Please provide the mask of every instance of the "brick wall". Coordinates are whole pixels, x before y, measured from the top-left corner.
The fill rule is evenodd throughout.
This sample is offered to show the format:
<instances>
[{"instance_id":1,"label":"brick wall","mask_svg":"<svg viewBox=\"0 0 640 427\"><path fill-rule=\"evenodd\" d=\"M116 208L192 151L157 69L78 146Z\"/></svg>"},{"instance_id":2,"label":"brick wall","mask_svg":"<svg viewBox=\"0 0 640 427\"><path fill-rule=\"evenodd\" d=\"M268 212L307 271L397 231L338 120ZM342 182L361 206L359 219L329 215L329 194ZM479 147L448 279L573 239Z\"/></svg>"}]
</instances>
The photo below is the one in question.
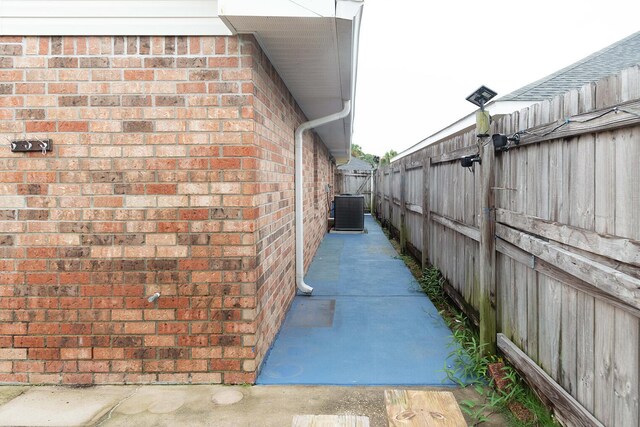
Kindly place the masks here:
<instances>
[{"instance_id":1,"label":"brick wall","mask_svg":"<svg viewBox=\"0 0 640 427\"><path fill-rule=\"evenodd\" d=\"M4 37L0 39L0 203L0 382L63 383L170 383L251 382L293 296L293 129L304 118L252 37ZM312 185L319 186L332 167L320 141L312 141L305 150L307 183L308 263L323 232L323 211L313 199ZM10 153L9 139L53 138L52 153ZM149 303L146 298L156 292L163 294L157 302ZM313 171L314 143L317 164L323 166Z\"/></svg>"},{"instance_id":2,"label":"brick wall","mask_svg":"<svg viewBox=\"0 0 640 427\"><path fill-rule=\"evenodd\" d=\"M294 130L305 118L267 58L256 43L252 45L255 93L254 108L256 143L261 151L258 179L260 187L256 204L258 208L257 233L257 246L258 266L256 277L258 316L257 320L256 365L260 364L278 330L295 293L295 189L293 177L294 171ZM332 172L335 167L325 146L313 132L306 132L303 148L304 176L305 271L309 265L327 228L328 207L325 202L320 203L317 199L320 193L322 201L326 199L325 185L331 184Z\"/></svg>"}]
</instances>

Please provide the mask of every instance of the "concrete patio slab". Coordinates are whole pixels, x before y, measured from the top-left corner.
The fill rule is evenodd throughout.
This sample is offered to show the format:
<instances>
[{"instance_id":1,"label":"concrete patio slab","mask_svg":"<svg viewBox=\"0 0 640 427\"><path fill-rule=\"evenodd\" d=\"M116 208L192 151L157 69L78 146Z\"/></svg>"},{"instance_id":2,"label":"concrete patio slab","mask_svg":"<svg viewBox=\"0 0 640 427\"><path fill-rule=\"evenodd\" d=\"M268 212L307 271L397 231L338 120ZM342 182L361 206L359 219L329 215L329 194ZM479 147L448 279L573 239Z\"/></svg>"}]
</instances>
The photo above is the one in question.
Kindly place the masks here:
<instances>
[{"instance_id":1,"label":"concrete patio slab","mask_svg":"<svg viewBox=\"0 0 640 427\"><path fill-rule=\"evenodd\" d=\"M229 427L290 427L297 415L327 415L343 417L367 417L371 427L387 427L388 423L384 397L385 387L274 386L171 385L144 385L139 386L99 386L83 389L64 387L26 387L0 386L0 396L20 395L5 403L0 405L0 419L4 425L19 426L69 426L80 425L102 427L146 427L150 426ZM446 388L452 392L458 401L479 399L472 388ZM505 420L498 415L492 415L490 421L484 424L489 427L505 425ZM430 387L409 387L413 390L438 390Z\"/></svg>"},{"instance_id":2,"label":"concrete patio slab","mask_svg":"<svg viewBox=\"0 0 640 427\"><path fill-rule=\"evenodd\" d=\"M50 387L33 387L6 403L0 406L0 426L57 426L66 427L91 425L103 416L118 402L127 397L134 389L116 386L106 386L98 388L65 388L52 386Z\"/></svg>"}]
</instances>

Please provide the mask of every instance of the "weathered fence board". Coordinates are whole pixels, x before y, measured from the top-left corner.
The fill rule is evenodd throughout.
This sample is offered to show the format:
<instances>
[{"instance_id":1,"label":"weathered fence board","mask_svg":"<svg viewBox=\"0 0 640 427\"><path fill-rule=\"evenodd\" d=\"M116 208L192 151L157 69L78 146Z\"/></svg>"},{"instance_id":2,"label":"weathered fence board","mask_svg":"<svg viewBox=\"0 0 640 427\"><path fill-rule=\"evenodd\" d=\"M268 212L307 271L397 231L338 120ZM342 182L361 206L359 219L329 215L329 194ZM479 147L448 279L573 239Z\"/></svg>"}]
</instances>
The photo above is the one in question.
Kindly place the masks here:
<instances>
[{"instance_id":1,"label":"weathered fence board","mask_svg":"<svg viewBox=\"0 0 640 427\"><path fill-rule=\"evenodd\" d=\"M576 426L599 426L604 427L604 425L591 414L577 401L542 370L522 351L502 334L498 334L498 343L499 347L518 370L524 374L535 389L540 391L542 395L546 397L547 402L562 414L561 419Z\"/></svg>"},{"instance_id":2,"label":"weathered fence board","mask_svg":"<svg viewBox=\"0 0 640 427\"><path fill-rule=\"evenodd\" d=\"M640 343L640 172L637 163L640 158L640 67L633 68L495 120L495 132L505 134L522 133L521 143L495 155L491 180L481 179L488 155L483 150L492 140L476 138L473 128L442 140L380 169L376 175L378 216L398 231L404 223L407 247L419 252L424 265L434 264L448 281L447 289L465 310L476 313L487 299L486 288L482 287L484 274L492 270L496 287L487 294L495 313L490 310L480 315L479 322L495 319L496 329L544 370L549 377L604 425L620 426L639 425ZM490 233L496 246L487 253L480 246L482 232L495 226L496 233ZM460 167L460 157L480 153L484 162L469 169ZM494 198L495 210L486 203L487 194ZM404 186L400 186L400 168L405 170Z\"/></svg>"},{"instance_id":3,"label":"weathered fence board","mask_svg":"<svg viewBox=\"0 0 640 427\"><path fill-rule=\"evenodd\" d=\"M371 198L373 189L372 181L373 175L373 171L341 170L339 169L336 174L335 178L336 182L336 189L338 194L355 194L364 195L365 210L370 211L372 204Z\"/></svg>"}]
</instances>

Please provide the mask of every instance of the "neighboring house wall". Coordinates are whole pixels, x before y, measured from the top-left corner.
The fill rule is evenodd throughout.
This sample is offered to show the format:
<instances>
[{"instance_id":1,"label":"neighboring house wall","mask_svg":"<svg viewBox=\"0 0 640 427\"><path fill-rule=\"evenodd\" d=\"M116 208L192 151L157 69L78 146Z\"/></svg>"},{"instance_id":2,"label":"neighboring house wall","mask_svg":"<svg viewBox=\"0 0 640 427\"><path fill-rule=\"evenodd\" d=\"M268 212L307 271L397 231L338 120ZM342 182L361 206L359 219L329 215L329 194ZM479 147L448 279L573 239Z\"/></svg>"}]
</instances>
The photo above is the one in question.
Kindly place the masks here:
<instances>
[{"instance_id":1,"label":"neighboring house wall","mask_svg":"<svg viewBox=\"0 0 640 427\"><path fill-rule=\"evenodd\" d=\"M0 382L37 383L228 383L251 382L295 292L293 230L293 131L304 117L252 37L0 37L0 135L5 142L0 145L0 377ZM324 231L324 217L313 204L313 192L306 191L308 264ZM53 139L53 153L10 153L9 140L25 136ZM312 135L305 148L307 184L314 183ZM315 148L325 162L317 175L325 176L332 167L322 144L315 139ZM155 291L163 294L155 304L146 301Z\"/></svg>"}]
</instances>

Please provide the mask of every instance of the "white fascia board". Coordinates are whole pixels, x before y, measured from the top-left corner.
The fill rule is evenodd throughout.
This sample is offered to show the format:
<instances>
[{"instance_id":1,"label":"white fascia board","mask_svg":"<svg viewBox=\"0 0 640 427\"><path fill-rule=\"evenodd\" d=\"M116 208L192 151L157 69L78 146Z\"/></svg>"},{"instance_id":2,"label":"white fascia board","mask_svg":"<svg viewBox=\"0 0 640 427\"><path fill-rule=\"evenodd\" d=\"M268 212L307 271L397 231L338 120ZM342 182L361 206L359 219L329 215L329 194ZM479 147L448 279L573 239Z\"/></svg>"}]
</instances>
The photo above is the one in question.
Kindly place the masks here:
<instances>
[{"instance_id":1,"label":"white fascia board","mask_svg":"<svg viewBox=\"0 0 640 427\"><path fill-rule=\"evenodd\" d=\"M101 18L15 18L9 19L0 17L0 34L6 35L39 36L223 36L232 34L224 23L218 18L115 18L111 19Z\"/></svg>"},{"instance_id":2,"label":"white fascia board","mask_svg":"<svg viewBox=\"0 0 640 427\"><path fill-rule=\"evenodd\" d=\"M218 16L253 16L276 17L335 17L335 0L329 0L242 0L218 0Z\"/></svg>"},{"instance_id":3,"label":"white fascia board","mask_svg":"<svg viewBox=\"0 0 640 427\"><path fill-rule=\"evenodd\" d=\"M423 148L469 130L476 125L475 111L426 138L392 158L390 162L393 162L418 151ZM539 101L500 101L498 100L486 105L486 108L492 116L500 116L513 113L529 107Z\"/></svg>"},{"instance_id":4,"label":"white fascia board","mask_svg":"<svg viewBox=\"0 0 640 427\"><path fill-rule=\"evenodd\" d=\"M103 36L144 35L169 36L173 35L200 36L231 35L231 32L217 15L218 4L217 0L30 0L0 0L0 35L49 36L88 36L99 35Z\"/></svg>"},{"instance_id":5,"label":"white fascia board","mask_svg":"<svg viewBox=\"0 0 640 427\"><path fill-rule=\"evenodd\" d=\"M76 18L93 17L100 17L109 18L122 17L126 18L135 17L143 18L156 17L217 17L217 0L89 0L0 0L2 8L2 17L9 17Z\"/></svg>"},{"instance_id":6,"label":"white fascia board","mask_svg":"<svg viewBox=\"0 0 640 427\"><path fill-rule=\"evenodd\" d=\"M365 0L336 0L336 8L335 17L343 19L354 20L358 14L360 14Z\"/></svg>"}]
</instances>

